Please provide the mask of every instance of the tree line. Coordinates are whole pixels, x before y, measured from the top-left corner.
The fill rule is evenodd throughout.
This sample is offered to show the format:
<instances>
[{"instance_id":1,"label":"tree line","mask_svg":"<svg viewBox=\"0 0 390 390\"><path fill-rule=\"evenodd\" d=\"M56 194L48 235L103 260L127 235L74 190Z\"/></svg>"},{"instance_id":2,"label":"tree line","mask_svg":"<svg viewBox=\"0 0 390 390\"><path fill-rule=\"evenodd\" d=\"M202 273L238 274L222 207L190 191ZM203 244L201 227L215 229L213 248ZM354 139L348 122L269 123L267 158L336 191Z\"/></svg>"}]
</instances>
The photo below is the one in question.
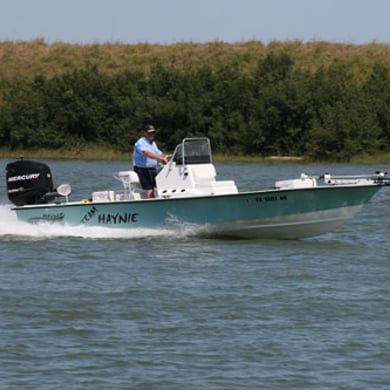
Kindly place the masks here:
<instances>
[{"instance_id":1,"label":"tree line","mask_svg":"<svg viewBox=\"0 0 390 390\"><path fill-rule=\"evenodd\" d=\"M364 79L355 74L348 64L337 62L314 70L296 66L293 58L286 53L271 53L259 59L251 70L244 66L246 56L234 56L224 63L212 67L206 63L196 68L185 71L158 64L153 65L148 74L135 70L124 70L114 74L100 71L98 65L90 65L50 77L39 74L32 78L18 78L2 94L0 101L0 143L9 149L53 148L72 148L94 145L108 146L122 152L131 150L145 123L152 123L157 127L159 144L165 150L172 150L184 137L207 136L211 139L213 150L222 154L267 156L274 155L295 155L318 161L349 161L353 156L370 155L390 149L390 77L388 65L374 64Z\"/></svg>"}]
</instances>

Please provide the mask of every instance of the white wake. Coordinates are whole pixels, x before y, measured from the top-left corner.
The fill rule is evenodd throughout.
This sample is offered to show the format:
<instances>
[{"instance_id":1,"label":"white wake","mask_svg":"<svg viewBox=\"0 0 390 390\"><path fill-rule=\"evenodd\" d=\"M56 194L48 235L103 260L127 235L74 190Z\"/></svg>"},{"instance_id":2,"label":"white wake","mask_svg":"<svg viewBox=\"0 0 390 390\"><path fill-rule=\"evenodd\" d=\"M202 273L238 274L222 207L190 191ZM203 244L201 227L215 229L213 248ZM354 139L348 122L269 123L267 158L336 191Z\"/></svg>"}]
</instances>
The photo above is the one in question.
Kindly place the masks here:
<instances>
[{"instance_id":1,"label":"white wake","mask_svg":"<svg viewBox=\"0 0 390 390\"><path fill-rule=\"evenodd\" d=\"M18 239L48 239L62 237L75 237L91 239L112 239L116 238L123 239L129 238L130 239L154 236L168 236L172 237L193 235L195 232L192 228L184 229L147 229L141 228L119 229L104 227L91 227L83 225L73 226L69 226L53 223L46 223L32 224L18 220L14 211L11 210L11 204L0 204L0 239L7 237Z\"/></svg>"}]
</instances>

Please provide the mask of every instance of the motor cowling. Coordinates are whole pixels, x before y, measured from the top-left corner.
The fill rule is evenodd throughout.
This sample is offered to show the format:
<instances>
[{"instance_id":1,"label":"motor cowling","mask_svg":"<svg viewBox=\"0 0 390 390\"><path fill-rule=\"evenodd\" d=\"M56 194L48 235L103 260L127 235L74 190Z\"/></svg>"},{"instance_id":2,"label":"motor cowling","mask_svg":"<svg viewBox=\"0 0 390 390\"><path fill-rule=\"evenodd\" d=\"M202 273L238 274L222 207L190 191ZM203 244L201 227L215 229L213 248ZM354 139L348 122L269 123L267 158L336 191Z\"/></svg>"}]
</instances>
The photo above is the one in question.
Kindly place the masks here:
<instances>
[{"instance_id":1,"label":"motor cowling","mask_svg":"<svg viewBox=\"0 0 390 390\"><path fill-rule=\"evenodd\" d=\"M53 182L50 169L46 164L39 162L28 160L18 160L7 165L6 169L7 187L8 199L17 206L47 203L50 199L49 194L53 192Z\"/></svg>"}]
</instances>

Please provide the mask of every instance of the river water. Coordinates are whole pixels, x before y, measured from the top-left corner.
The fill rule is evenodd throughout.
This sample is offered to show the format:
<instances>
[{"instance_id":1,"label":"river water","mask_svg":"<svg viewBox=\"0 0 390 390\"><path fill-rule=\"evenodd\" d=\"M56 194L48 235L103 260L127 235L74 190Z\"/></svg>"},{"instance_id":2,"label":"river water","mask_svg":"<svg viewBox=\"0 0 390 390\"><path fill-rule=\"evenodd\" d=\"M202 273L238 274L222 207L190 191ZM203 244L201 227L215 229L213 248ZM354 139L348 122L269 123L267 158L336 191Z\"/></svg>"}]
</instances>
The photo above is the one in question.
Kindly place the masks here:
<instances>
[{"instance_id":1,"label":"river water","mask_svg":"<svg viewBox=\"0 0 390 390\"><path fill-rule=\"evenodd\" d=\"M255 240L250 241L197 238L187 231L180 232L137 230L129 232L99 228L48 226L33 226L16 221L5 199L5 178L0 187L0 389L341 389L390 389L390 244L389 240L390 188L383 188L351 222L334 232L317 238L292 241ZM298 177L303 172L310 174L373 173L380 166L276 164L216 164L220 179L235 179L240 189L249 190L271 185L276 180ZM49 161L56 185L68 181L73 187L72 200L89 196L91 191L121 187L112 176L112 172L131 168L122 162ZM1 160L3 168L9 160Z\"/></svg>"}]
</instances>

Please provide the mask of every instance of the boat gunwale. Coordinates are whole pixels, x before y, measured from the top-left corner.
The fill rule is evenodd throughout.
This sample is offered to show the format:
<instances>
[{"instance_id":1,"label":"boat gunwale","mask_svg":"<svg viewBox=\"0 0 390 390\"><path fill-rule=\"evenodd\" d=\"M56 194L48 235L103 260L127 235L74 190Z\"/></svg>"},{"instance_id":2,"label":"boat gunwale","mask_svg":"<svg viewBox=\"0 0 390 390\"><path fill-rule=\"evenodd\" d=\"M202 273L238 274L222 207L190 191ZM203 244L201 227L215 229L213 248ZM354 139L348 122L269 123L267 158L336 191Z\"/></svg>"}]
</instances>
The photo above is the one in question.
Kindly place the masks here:
<instances>
[{"instance_id":1,"label":"boat gunwale","mask_svg":"<svg viewBox=\"0 0 390 390\"><path fill-rule=\"evenodd\" d=\"M11 208L11 210L38 209L53 208L57 207L61 208L66 207L81 207L91 205L101 205L124 204L132 204L164 202L181 201L187 201L201 199L237 197L252 196L260 194L264 195L266 193L286 193L306 191L328 190L332 190L350 188L360 188L377 187L379 189L385 185L378 183L368 183L366 184L351 184L329 185L312 187L298 188L273 188L267 189L226 194L206 195L201 195L177 197L156 198L148 199L101 201L96 202L90 201L86 202L80 201L74 201L55 203L48 203L29 205L15 206Z\"/></svg>"}]
</instances>

